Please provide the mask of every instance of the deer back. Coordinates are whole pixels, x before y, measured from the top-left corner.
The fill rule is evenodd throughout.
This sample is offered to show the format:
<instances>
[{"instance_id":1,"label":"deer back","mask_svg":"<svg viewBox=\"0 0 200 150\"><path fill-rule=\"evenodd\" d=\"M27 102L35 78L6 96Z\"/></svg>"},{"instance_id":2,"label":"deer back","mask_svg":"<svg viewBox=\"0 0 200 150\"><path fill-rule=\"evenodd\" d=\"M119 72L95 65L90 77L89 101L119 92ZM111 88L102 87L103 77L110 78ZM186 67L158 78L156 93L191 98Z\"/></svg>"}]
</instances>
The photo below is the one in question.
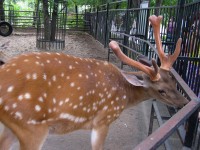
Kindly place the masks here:
<instances>
[{"instance_id":1,"label":"deer back","mask_svg":"<svg viewBox=\"0 0 200 150\"><path fill-rule=\"evenodd\" d=\"M121 112L125 107L128 98L125 86L129 85L128 83L117 68L107 62L92 59L80 58L58 53L33 53L35 54L22 55L12 60L1 67L0 72L0 111L6 114L15 120L20 120L28 124L37 124L54 122L60 120L69 120L70 122L77 123L81 125L90 120L92 120L99 115L101 109L102 110L107 112L105 122L109 123L118 117Z\"/></svg>"}]
</instances>

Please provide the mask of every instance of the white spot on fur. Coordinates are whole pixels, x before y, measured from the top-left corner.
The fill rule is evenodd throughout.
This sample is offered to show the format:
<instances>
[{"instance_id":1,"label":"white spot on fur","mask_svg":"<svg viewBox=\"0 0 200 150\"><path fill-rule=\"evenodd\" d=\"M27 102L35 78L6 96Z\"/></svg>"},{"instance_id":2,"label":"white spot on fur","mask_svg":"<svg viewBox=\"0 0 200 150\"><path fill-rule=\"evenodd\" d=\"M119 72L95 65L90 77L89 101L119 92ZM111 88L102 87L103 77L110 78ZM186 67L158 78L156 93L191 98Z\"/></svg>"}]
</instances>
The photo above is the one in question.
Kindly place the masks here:
<instances>
[{"instance_id":1,"label":"white spot on fur","mask_svg":"<svg viewBox=\"0 0 200 150\"><path fill-rule=\"evenodd\" d=\"M27 79L31 79L31 74L29 73L27 73L26 76Z\"/></svg>"},{"instance_id":2,"label":"white spot on fur","mask_svg":"<svg viewBox=\"0 0 200 150\"><path fill-rule=\"evenodd\" d=\"M38 105L36 105L35 108L36 112L39 112L41 109L42 108Z\"/></svg>"},{"instance_id":3,"label":"white spot on fur","mask_svg":"<svg viewBox=\"0 0 200 150\"><path fill-rule=\"evenodd\" d=\"M37 79L37 73L33 73L32 75L32 79L35 80Z\"/></svg>"},{"instance_id":4,"label":"white spot on fur","mask_svg":"<svg viewBox=\"0 0 200 150\"><path fill-rule=\"evenodd\" d=\"M104 63L104 65L108 65L109 64L106 60Z\"/></svg>"},{"instance_id":5,"label":"white spot on fur","mask_svg":"<svg viewBox=\"0 0 200 150\"><path fill-rule=\"evenodd\" d=\"M56 75L52 76L52 79L55 83L56 79L56 76L54 76Z\"/></svg>"},{"instance_id":6,"label":"white spot on fur","mask_svg":"<svg viewBox=\"0 0 200 150\"><path fill-rule=\"evenodd\" d=\"M38 99L40 102L44 102L44 101L43 97L39 97Z\"/></svg>"},{"instance_id":7,"label":"white spot on fur","mask_svg":"<svg viewBox=\"0 0 200 150\"><path fill-rule=\"evenodd\" d=\"M71 85L69 86L74 87L75 85L75 83L73 82L69 84Z\"/></svg>"},{"instance_id":8,"label":"white spot on fur","mask_svg":"<svg viewBox=\"0 0 200 150\"><path fill-rule=\"evenodd\" d=\"M59 104L61 107L63 105L63 101L60 101Z\"/></svg>"},{"instance_id":9,"label":"white spot on fur","mask_svg":"<svg viewBox=\"0 0 200 150\"><path fill-rule=\"evenodd\" d=\"M111 94L109 93L107 97L107 98L111 98Z\"/></svg>"},{"instance_id":10,"label":"white spot on fur","mask_svg":"<svg viewBox=\"0 0 200 150\"><path fill-rule=\"evenodd\" d=\"M9 110L9 106L4 106L4 110L7 111Z\"/></svg>"},{"instance_id":11,"label":"white spot on fur","mask_svg":"<svg viewBox=\"0 0 200 150\"><path fill-rule=\"evenodd\" d=\"M25 99L30 99L31 98L31 94L29 93L25 93L24 96Z\"/></svg>"},{"instance_id":12,"label":"white spot on fur","mask_svg":"<svg viewBox=\"0 0 200 150\"><path fill-rule=\"evenodd\" d=\"M36 65L40 65L40 64L37 60L35 63Z\"/></svg>"},{"instance_id":13,"label":"white spot on fur","mask_svg":"<svg viewBox=\"0 0 200 150\"><path fill-rule=\"evenodd\" d=\"M75 105L74 104L73 109L77 109L77 107L79 106Z\"/></svg>"},{"instance_id":14,"label":"white spot on fur","mask_svg":"<svg viewBox=\"0 0 200 150\"><path fill-rule=\"evenodd\" d=\"M19 120L23 119L22 114L21 112L15 112L15 118L17 119L21 119Z\"/></svg>"},{"instance_id":15,"label":"white spot on fur","mask_svg":"<svg viewBox=\"0 0 200 150\"><path fill-rule=\"evenodd\" d=\"M126 95L125 96L124 94L123 99L126 99Z\"/></svg>"},{"instance_id":16,"label":"white spot on fur","mask_svg":"<svg viewBox=\"0 0 200 150\"><path fill-rule=\"evenodd\" d=\"M80 95L79 100L83 100L83 96L81 96Z\"/></svg>"},{"instance_id":17,"label":"white spot on fur","mask_svg":"<svg viewBox=\"0 0 200 150\"><path fill-rule=\"evenodd\" d=\"M64 77L64 73L61 73L61 77Z\"/></svg>"},{"instance_id":18,"label":"white spot on fur","mask_svg":"<svg viewBox=\"0 0 200 150\"><path fill-rule=\"evenodd\" d=\"M7 90L7 92L12 92L14 88L14 86L9 86Z\"/></svg>"},{"instance_id":19,"label":"white spot on fur","mask_svg":"<svg viewBox=\"0 0 200 150\"><path fill-rule=\"evenodd\" d=\"M25 97L23 95L19 95L18 98L19 102L20 101Z\"/></svg>"},{"instance_id":20,"label":"white spot on fur","mask_svg":"<svg viewBox=\"0 0 200 150\"><path fill-rule=\"evenodd\" d=\"M18 68L16 71L16 74L20 74L21 72Z\"/></svg>"},{"instance_id":21,"label":"white spot on fur","mask_svg":"<svg viewBox=\"0 0 200 150\"><path fill-rule=\"evenodd\" d=\"M46 99L47 97L47 93L43 93L43 95Z\"/></svg>"},{"instance_id":22,"label":"white spot on fur","mask_svg":"<svg viewBox=\"0 0 200 150\"><path fill-rule=\"evenodd\" d=\"M0 100L0 106L3 102L3 99L1 97Z\"/></svg>"},{"instance_id":23,"label":"white spot on fur","mask_svg":"<svg viewBox=\"0 0 200 150\"><path fill-rule=\"evenodd\" d=\"M27 59L25 59L24 62L29 62L29 60Z\"/></svg>"},{"instance_id":24,"label":"white spot on fur","mask_svg":"<svg viewBox=\"0 0 200 150\"><path fill-rule=\"evenodd\" d=\"M65 101L65 103L68 103L69 102L69 98L66 98Z\"/></svg>"},{"instance_id":25,"label":"white spot on fur","mask_svg":"<svg viewBox=\"0 0 200 150\"><path fill-rule=\"evenodd\" d=\"M26 122L28 123L26 124L36 124L36 120L30 120Z\"/></svg>"},{"instance_id":26,"label":"white spot on fur","mask_svg":"<svg viewBox=\"0 0 200 150\"><path fill-rule=\"evenodd\" d=\"M59 117L59 118L63 119L67 119L74 122L78 123L82 123L82 122L86 121L86 118L82 117L77 117L73 115L66 113L61 113Z\"/></svg>"},{"instance_id":27,"label":"white spot on fur","mask_svg":"<svg viewBox=\"0 0 200 150\"><path fill-rule=\"evenodd\" d=\"M44 72L43 77L44 78L42 79L47 80L47 76Z\"/></svg>"},{"instance_id":28,"label":"white spot on fur","mask_svg":"<svg viewBox=\"0 0 200 150\"><path fill-rule=\"evenodd\" d=\"M69 65L69 68L70 70L73 69L72 65Z\"/></svg>"},{"instance_id":29,"label":"white spot on fur","mask_svg":"<svg viewBox=\"0 0 200 150\"><path fill-rule=\"evenodd\" d=\"M10 65L12 66L16 66L16 64L14 63L12 64Z\"/></svg>"},{"instance_id":30,"label":"white spot on fur","mask_svg":"<svg viewBox=\"0 0 200 150\"><path fill-rule=\"evenodd\" d=\"M57 99L53 98L53 103L56 104L56 100Z\"/></svg>"},{"instance_id":31,"label":"white spot on fur","mask_svg":"<svg viewBox=\"0 0 200 150\"><path fill-rule=\"evenodd\" d=\"M104 106L103 109L103 110L107 110L108 108L108 106Z\"/></svg>"},{"instance_id":32,"label":"white spot on fur","mask_svg":"<svg viewBox=\"0 0 200 150\"><path fill-rule=\"evenodd\" d=\"M14 108L18 107L17 106L17 103L13 103L12 106Z\"/></svg>"}]
</instances>

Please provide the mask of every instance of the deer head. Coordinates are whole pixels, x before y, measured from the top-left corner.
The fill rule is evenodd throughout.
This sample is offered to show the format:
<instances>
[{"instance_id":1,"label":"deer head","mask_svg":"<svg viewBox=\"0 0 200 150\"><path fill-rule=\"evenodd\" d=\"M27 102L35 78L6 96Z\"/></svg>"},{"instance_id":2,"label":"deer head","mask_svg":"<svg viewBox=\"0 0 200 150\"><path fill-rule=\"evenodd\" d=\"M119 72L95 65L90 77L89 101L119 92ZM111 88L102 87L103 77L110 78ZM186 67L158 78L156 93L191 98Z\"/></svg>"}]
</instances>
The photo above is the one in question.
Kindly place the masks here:
<instances>
[{"instance_id":1,"label":"deer head","mask_svg":"<svg viewBox=\"0 0 200 150\"><path fill-rule=\"evenodd\" d=\"M121 113L128 105L137 103L151 98L155 98L174 106L182 106L188 102L176 89L175 83L170 75L170 68L172 63L167 61L175 60L180 50L179 44L174 56L164 56L160 69L154 60L152 60L153 67L146 66L125 56L121 51L117 43L112 41L109 46L121 60L129 65L140 69L142 72L137 73L120 71L117 67L107 62L98 60L83 58L79 58L60 53L33 53L19 56L10 60L0 67L0 120L5 126L4 131L0 138L0 149L9 149L15 139L18 138L21 150L36 150L40 149L48 133L61 134L80 129L88 129L92 130L91 135L92 150L99 150L103 148L103 144L107 134L109 126L112 122L118 118ZM160 19L153 16L150 20L153 26L158 24ZM161 42L157 36L156 43ZM159 51L159 56L164 54ZM157 51L161 50L161 44ZM159 28L155 27L154 31Z\"/></svg>"},{"instance_id":2,"label":"deer head","mask_svg":"<svg viewBox=\"0 0 200 150\"><path fill-rule=\"evenodd\" d=\"M154 15L149 17L150 22L152 25L154 33L157 50L159 58L160 58L161 64L160 69L157 65L154 59L152 59L152 67L148 66L133 60L124 55L120 49L119 45L115 41L111 41L109 45L119 59L130 66L134 67L142 71L143 73L136 74L136 75L132 73L122 73L124 76L131 84L143 87L148 87L149 95L171 106L183 107L188 101L177 91L176 86L175 80L170 72L170 70L173 64L176 60L180 52L181 42L181 37L177 42L176 47L173 55L165 55L162 46L160 35L160 25L162 18L162 16L155 17ZM138 83L143 83L139 85ZM137 81L140 80L140 82Z\"/></svg>"}]
</instances>

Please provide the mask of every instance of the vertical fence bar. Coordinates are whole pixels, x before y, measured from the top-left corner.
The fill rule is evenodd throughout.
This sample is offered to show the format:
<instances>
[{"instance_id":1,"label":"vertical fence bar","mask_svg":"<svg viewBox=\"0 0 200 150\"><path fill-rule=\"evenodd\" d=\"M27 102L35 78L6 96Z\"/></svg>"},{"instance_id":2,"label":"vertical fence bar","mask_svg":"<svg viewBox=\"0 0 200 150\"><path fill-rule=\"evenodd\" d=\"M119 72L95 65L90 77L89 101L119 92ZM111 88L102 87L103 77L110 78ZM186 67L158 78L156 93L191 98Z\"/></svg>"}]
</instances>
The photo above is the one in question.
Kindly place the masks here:
<instances>
[{"instance_id":1,"label":"vertical fence bar","mask_svg":"<svg viewBox=\"0 0 200 150\"><path fill-rule=\"evenodd\" d=\"M109 3L107 3L106 8L107 6L106 10L106 14L105 27L105 32L104 39L105 37L104 43L104 47L105 47L109 44L107 43L108 39L108 34L109 36L108 29L108 23L109 9Z\"/></svg>"},{"instance_id":2,"label":"vertical fence bar","mask_svg":"<svg viewBox=\"0 0 200 150\"><path fill-rule=\"evenodd\" d=\"M95 33L95 39L97 39L97 34L98 24L99 18L98 20L99 16L98 18L99 14L99 7L97 6L96 19Z\"/></svg>"}]
</instances>

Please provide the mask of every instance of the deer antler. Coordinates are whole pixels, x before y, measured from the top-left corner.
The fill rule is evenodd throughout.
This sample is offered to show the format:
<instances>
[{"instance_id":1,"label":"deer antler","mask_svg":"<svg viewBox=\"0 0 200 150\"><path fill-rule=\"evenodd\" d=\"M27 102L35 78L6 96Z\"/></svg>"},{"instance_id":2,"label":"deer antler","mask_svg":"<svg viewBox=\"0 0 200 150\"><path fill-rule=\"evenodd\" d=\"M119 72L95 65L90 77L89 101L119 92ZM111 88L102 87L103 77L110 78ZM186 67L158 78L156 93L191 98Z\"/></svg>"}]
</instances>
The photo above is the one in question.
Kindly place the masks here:
<instances>
[{"instance_id":1,"label":"deer antler","mask_svg":"<svg viewBox=\"0 0 200 150\"><path fill-rule=\"evenodd\" d=\"M181 43L182 39L180 37L179 40L177 42L175 50L173 55L170 55L170 54L166 56L164 53L162 46L160 35L160 24L162 20L162 16L155 17L157 16L154 15L149 17L149 20L152 25L154 33L156 46L158 51L159 59L160 57L161 64L160 68L164 69L165 70L170 70L170 68L171 68L173 64L176 60L180 53Z\"/></svg>"},{"instance_id":2,"label":"deer antler","mask_svg":"<svg viewBox=\"0 0 200 150\"><path fill-rule=\"evenodd\" d=\"M156 81L160 79L160 74L158 72L158 67L155 60L152 59L152 62L153 68L146 66L138 62L131 59L124 54L122 52L117 42L115 41L111 41L109 44L109 46L113 51L115 54L120 60L128 65L132 66L142 71L148 75L149 75L149 76L152 81Z\"/></svg>"}]
</instances>

